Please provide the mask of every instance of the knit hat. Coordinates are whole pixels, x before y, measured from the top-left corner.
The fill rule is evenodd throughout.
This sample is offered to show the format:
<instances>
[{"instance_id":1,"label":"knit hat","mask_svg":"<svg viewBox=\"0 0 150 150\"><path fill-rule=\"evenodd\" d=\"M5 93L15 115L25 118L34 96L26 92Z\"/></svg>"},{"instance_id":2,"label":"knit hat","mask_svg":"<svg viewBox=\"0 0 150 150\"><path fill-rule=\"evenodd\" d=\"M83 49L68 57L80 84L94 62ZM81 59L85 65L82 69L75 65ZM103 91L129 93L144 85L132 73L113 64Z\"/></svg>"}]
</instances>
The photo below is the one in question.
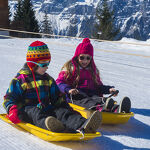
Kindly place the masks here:
<instances>
[{"instance_id":1,"label":"knit hat","mask_svg":"<svg viewBox=\"0 0 150 150\"><path fill-rule=\"evenodd\" d=\"M47 45L43 42L39 41L36 41L32 43L31 44L28 48L27 55L26 54L26 59L28 67L32 70L32 68L37 64L32 63L34 62L39 63L41 61L50 61L51 59L51 55Z\"/></svg>"},{"instance_id":2,"label":"knit hat","mask_svg":"<svg viewBox=\"0 0 150 150\"><path fill-rule=\"evenodd\" d=\"M93 58L94 52L92 44L90 43L90 39L88 38L84 38L82 42L83 43L80 43L77 47L74 55L72 59L72 62L74 66L74 68L73 75L76 69L77 63L76 62L76 58L81 54L87 54L91 56L92 57L91 61L92 65L92 67L95 73L96 73L96 68L95 63Z\"/></svg>"},{"instance_id":3,"label":"knit hat","mask_svg":"<svg viewBox=\"0 0 150 150\"><path fill-rule=\"evenodd\" d=\"M92 58L93 56L93 47L91 43L90 42L89 38L84 38L82 42L83 43L80 43L77 47L75 52L74 57L77 57L81 54L89 54Z\"/></svg>"},{"instance_id":4,"label":"knit hat","mask_svg":"<svg viewBox=\"0 0 150 150\"><path fill-rule=\"evenodd\" d=\"M42 108L44 105L40 99L40 98L36 82L35 75L33 69L34 65L35 66L37 65L34 63L39 63L41 61L50 61L51 59L51 57L50 52L47 46L44 42L38 41L36 41L32 43L31 44L28 48L27 54L26 57L27 64L31 71L33 76L35 87L39 103L37 106L38 108Z\"/></svg>"}]
</instances>

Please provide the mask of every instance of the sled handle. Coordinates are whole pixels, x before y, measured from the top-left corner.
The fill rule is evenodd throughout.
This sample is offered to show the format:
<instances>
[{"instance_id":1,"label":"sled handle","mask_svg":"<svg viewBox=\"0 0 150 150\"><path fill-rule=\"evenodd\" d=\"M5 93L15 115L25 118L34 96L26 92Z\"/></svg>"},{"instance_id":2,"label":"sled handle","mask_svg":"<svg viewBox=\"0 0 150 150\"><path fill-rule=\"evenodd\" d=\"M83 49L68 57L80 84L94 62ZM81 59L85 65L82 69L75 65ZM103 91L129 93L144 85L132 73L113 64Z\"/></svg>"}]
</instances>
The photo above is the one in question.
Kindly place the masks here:
<instances>
[{"instance_id":1,"label":"sled handle","mask_svg":"<svg viewBox=\"0 0 150 150\"><path fill-rule=\"evenodd\" d=\"M119 92L119 90L117 90L113 92L112 93L110 96L107 97L109 98L113 96L114 95L118 94Z\"/></svg>"}]
</instances>

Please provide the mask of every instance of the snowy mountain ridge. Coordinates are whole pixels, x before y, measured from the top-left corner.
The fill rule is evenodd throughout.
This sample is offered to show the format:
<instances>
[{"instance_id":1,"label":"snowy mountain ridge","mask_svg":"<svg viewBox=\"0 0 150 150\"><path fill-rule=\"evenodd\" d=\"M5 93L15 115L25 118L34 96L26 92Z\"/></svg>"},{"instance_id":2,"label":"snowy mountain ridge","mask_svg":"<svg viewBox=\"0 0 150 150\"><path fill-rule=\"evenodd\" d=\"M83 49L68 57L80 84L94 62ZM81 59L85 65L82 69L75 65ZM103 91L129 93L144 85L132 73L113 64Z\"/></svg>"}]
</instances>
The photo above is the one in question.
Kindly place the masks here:
<instances>
[{"instance_id":1,"label":"snowy mountain ridge","mask_svg":"<svg viewBox=\"0 0 150 150\"><path fill-rule=\"evenodd\" d=\"M44 13L46 10L49 18L52 23L52 27L54 32L54 34L64 35L68 35L82 37L89 37L92 33L93 29L93 25L95 22L95 14L97 5L102 6L102 4L103 0L68 0L70 1L64 0L32 0L34 9L36 13L36 16L40 23L43 19ZM146 40L150 38L150 0L130 0L126 1L114 0L109 0L108 3L111 9L114 10L116 27L120 28L121 34L121 36L126 37L133 38L141 40ZM11 9L12 14L14 13L16 6L16 2L9 0L9 4Z\"/></svg>"}]
</instances>

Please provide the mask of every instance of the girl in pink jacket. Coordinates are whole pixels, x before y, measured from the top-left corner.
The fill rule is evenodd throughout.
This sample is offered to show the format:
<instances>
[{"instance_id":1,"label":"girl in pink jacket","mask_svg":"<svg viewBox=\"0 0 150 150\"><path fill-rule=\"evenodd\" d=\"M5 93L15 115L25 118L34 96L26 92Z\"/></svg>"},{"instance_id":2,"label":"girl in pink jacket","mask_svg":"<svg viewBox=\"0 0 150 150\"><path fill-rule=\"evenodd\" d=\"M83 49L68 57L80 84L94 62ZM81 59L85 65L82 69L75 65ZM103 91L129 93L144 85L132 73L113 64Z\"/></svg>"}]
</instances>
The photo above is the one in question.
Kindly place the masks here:
<instances>
[{"instance_id":1,"label":"girl in pink jacket","mask_svg":"<svg viewBox=\"0 0 150 150\"><path fill-rule=\"evenodd\" d=\"M56 82L61 92L66 94L67 98L67 102L70 102L79 105L83 107L90 108L98 109L100 111L122 112L129 112L131 107L131 103L129 98L127 97L123 98L123 99L119 105L114 104L114 100L111 98L105 98L104 99L103 94L110 94L116 91L114 87L114 86L103 85L103 84L100 78L99 71L96 66L93 57L93 47L88 38L85 38L77 47L74 55L72 59L65 63L61 70L57 79Z\"/></svg>"}]
</instances>

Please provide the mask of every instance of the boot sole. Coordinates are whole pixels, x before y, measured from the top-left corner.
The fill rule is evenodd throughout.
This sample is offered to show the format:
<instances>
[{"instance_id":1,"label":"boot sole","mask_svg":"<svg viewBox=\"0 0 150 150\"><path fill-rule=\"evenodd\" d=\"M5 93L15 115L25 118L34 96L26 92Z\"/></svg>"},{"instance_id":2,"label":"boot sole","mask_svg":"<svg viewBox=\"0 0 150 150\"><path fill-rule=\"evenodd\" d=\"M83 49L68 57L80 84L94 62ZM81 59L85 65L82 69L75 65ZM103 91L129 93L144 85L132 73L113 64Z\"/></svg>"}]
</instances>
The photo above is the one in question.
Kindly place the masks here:
<instances>
[{"instance_id":1,"label":"boot sole","mask_svg":"<svg viewBox=\"0 0 150 150\"><path fill-rule=\"evenodd\" d=\"M125 113L129 113L131 108L131 102L129 98L128 97L124 97L120 104L118 113L124 112Z\"/></svg>"},{"instance_id":2,"label":"boot sole","mask_svg":"<svg viewBox=\"0 0 150 150\"><path fill-rule=\"evenodd\" d=\"M63 132L65 129L64 125L58 120L55 118L51 116L47 117L45 120L45 124L48 130L52 131L53 132Z\"/></svg>"},{"instance_id":3,"label":"boot sole","mask_svg":"<svg viewBox=\"0 0 150 150\"><path fill-rule=\"evenodd\" d=\"M85 133L95 133L97 129L98 129L101 124L102 120L102 116L101 112L97 111L93 112L93 113L88 120L85 126L84 125L84 129Z\"/></svg>"}]
</instances>

